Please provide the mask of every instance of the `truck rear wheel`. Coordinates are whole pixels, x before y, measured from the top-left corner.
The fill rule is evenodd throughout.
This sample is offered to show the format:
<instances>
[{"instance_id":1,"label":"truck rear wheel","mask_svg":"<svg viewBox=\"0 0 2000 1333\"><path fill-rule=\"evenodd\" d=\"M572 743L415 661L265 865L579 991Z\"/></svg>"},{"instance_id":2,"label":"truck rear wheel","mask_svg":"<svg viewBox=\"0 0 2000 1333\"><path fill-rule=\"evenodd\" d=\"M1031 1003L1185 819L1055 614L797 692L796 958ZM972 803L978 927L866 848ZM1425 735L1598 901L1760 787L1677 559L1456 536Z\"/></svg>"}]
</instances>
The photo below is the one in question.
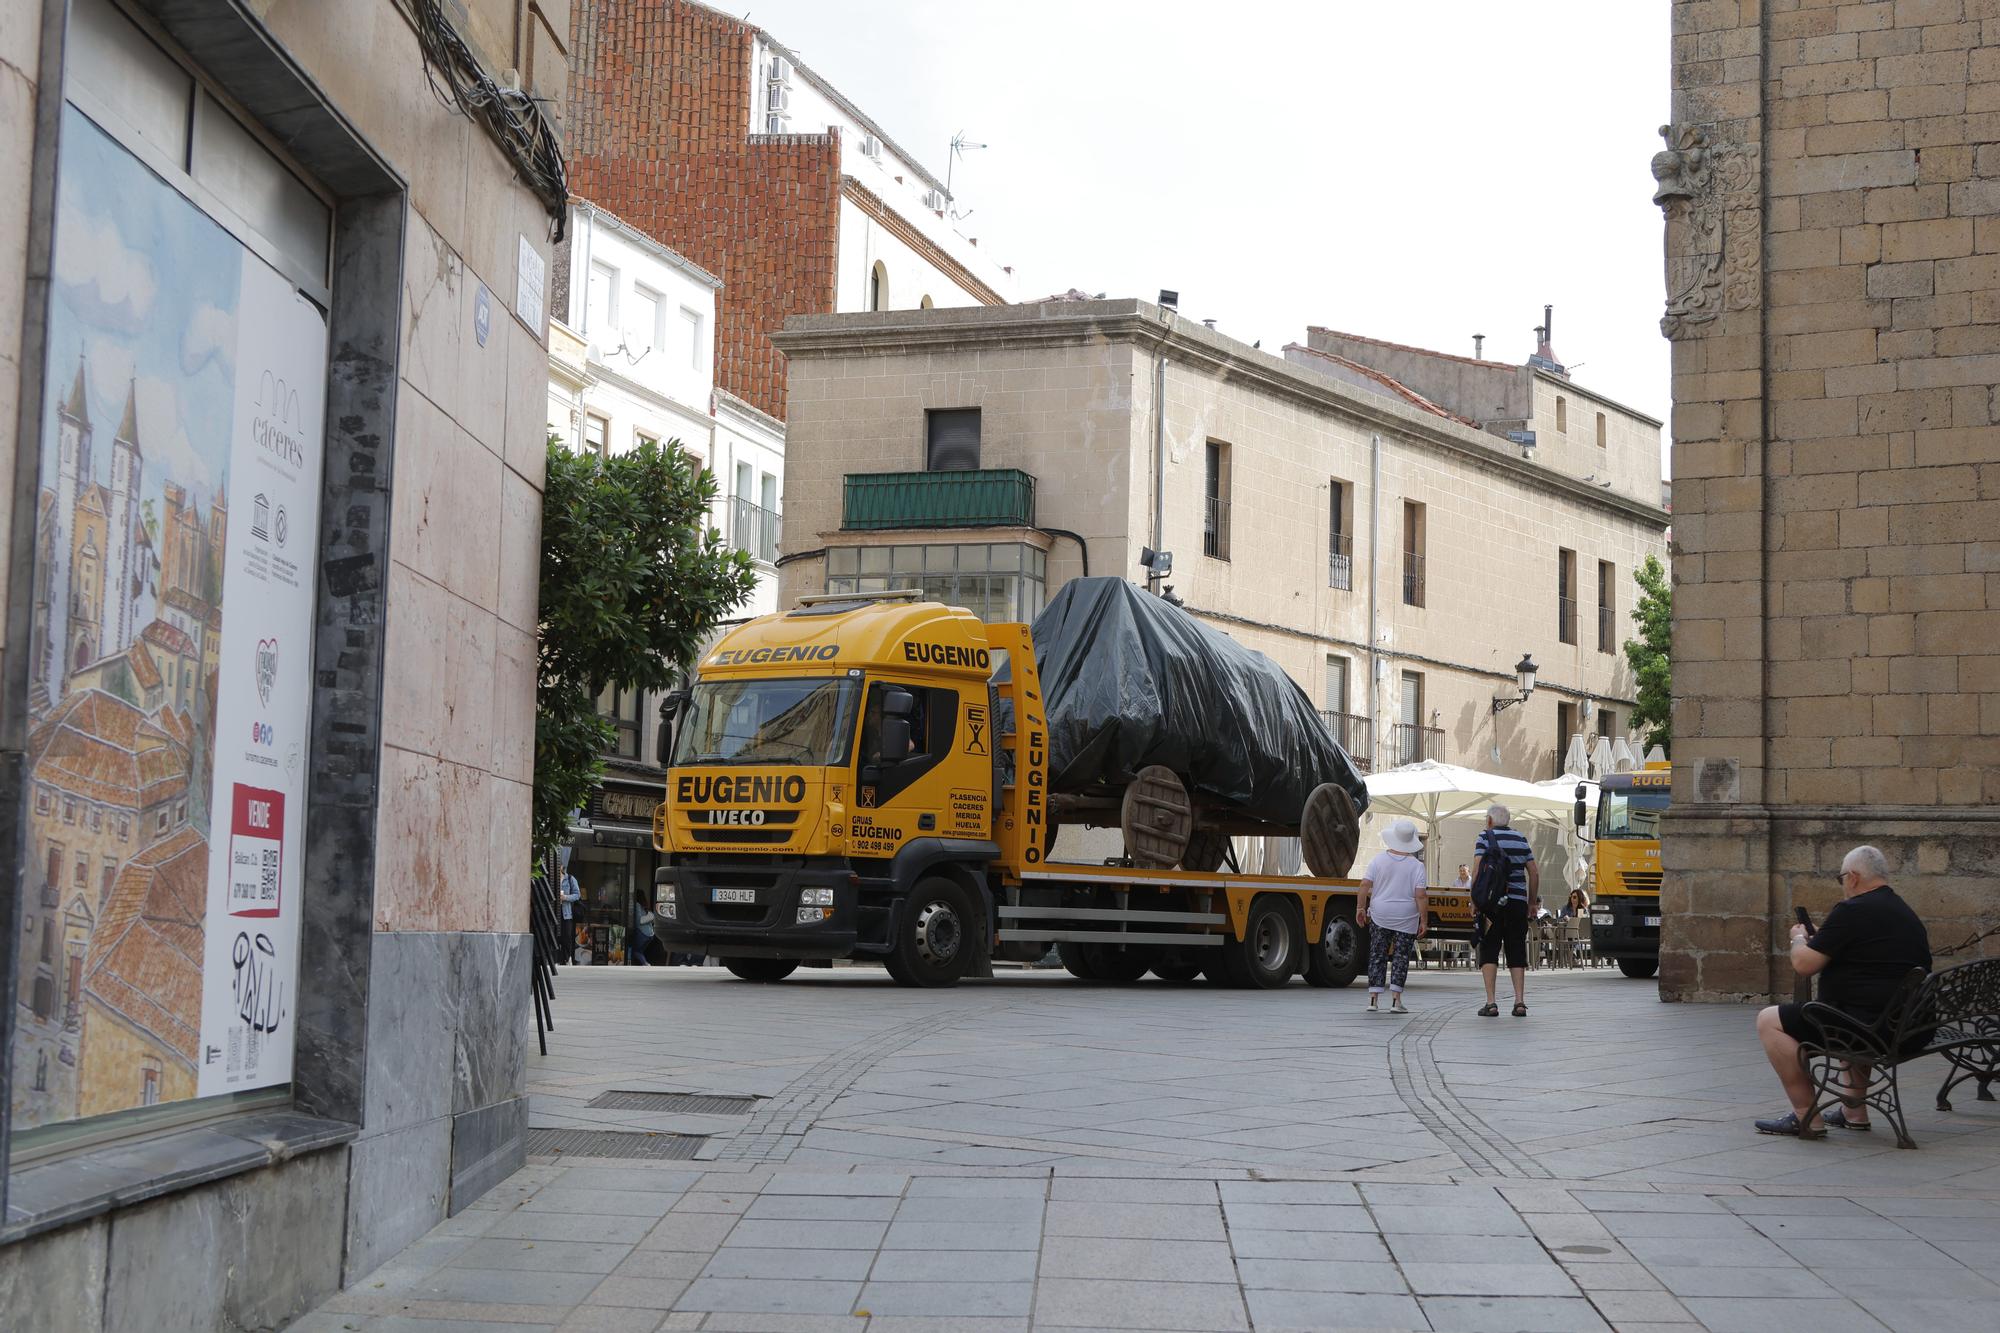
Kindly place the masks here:
<instances>
[{"instance_id":1,"label":"truck rear wheel","mask_svg":"<svg viewBox=\"0 0 2000 1333\"><path fill-rule=\"evenodd\" d=\"M920 880L903 905L887 970L899 984L921 987L953 986L967 971L980 945L981 919L966 888L952 880L936 877Z\"/></svg>"},{"instance_id":2,"label":"truck rear wheel","mask_svg":"<svg viewBox=\"0 0 2000 1333\"><path fill-rule=\"evenodd\" d=\"M1137 981L1152 966L1153 954L1151 950L1135 946L1116 946L1084 941L1067 941L1057 944L1058 954L1065 969L1080 980L1123 984Z\"/></svg>"},{"instance_id":3,"label":"truck rear wheel","mask_svg":"<svg viewBox=\"0 0 2000 1333\"><path fill-rule=\"evenodd\" d=\"M1309 946L1304 974L1309 985L1325 988L1343 988L1351 984L1361 970L1363 958L1362 935L1351 917L1339 914L1329 904L1320 939Z\"/></svg>"},{"instance_id":4,"label":"truck rear wheel","mask_svg":"<svg viewBox=\"0 0 2000 1333\"><path fill-rule=\"evenodd\" d=\"M758 958L725 958L721 960L726 969L741 980L764 983L780 981L790 975L799 965L798 960L792 959Z\"/></svg>"},{"instance_id":5,"label":"truck rear wheel","mask_svg":"<svg viewBox=\"0 0 2000 1333\"><path fill-rule=\"evenodd\" d=\"M1625 977L1635 979L1647 979L1655 976L1658 969L1658 958L1628 958L1618 959L1618 967Z\"/></svg>"},{"instance_id":6,"label":"truck rear wheel","mask_svg":"<svg viewBox=\"0 0 2000 1333\"><path fill-rule=\"evenodd\" d=\"M1155 962L1151 969L1156 976L1165 981L1180 984L1192 983L1200 977L1202 970L1202 964L1176 960Z\"/></svg>"},{"instance_id":7,"label":"truck rear wheel","mask_svg":"<svg viewBox=\"0 0 2000 1333\"><path fill-rule=\"evenodd\" d=\"M1303 950L1303 927L1296 906L1281 895L1264 894L1253 900L1246 918L1243 938L1227 940L1221 948L1221 968L1226 984L1238 988L1274 989L1284 986L1301 967Z\"/></svg>"}]
</instances>

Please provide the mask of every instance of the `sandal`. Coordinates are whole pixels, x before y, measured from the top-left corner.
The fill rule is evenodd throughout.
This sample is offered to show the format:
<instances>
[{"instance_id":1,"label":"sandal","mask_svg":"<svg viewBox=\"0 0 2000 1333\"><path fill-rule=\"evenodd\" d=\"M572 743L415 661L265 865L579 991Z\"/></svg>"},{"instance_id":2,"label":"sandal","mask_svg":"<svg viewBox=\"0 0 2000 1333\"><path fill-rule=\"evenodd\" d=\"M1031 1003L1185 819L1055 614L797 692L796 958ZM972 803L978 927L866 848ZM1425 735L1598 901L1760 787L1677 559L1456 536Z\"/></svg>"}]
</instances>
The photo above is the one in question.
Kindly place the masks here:
<instances>
[{"instance_id":1,"label":"sandal","mask_svg":"<svg viewBox=\"0 0 2000 1333\"><path fill-rule=\"evenodd\" d=\"M1844 1111L1838 1106L1826 1111L1821 1118L1824 1125L1831 1128L1862 1132L1870 1132L1873 1124L1869 1121L1856 1121L1848 1119Z\"/></svg>"},{"instance_id":2,"label":"sandal","mask_svg":"<svg viewBox=\"0 0 2000 1333\"><path fill-rule=\"evenodd\" d=\"M1512 1009L1512 1016L1519 1018L1526 1017L1528 1012L1527 1007L1524 1003L1517 1002Z\"/></svg>"},{"instance_id":3,"label":"sandal","mask_svg":"<svg viewBox=\"0 0 2000 1333\"><path fill-rule=\"evenodd\" d=\"M1810 1129L1802 1128L1800 1119L1796 1112L1788 1112L1780 1118L1753 1122L1755 1129L1762 1134L1796 1137L1807 1140L1823 1139L1827 1132L1824 1125Z\"/></svg>"},{"instance_id":4,"label":"sandal","mask_svg":"<svg viewBox=\"0 0 2000 1333\"><path fill-rule=\"evenodd\" d=\"M1486 1017L1496 1017L1500 1014L1497 1004L1489 1003L1478 1009L1478 1015Z\"/></svg>"}]
</instances>

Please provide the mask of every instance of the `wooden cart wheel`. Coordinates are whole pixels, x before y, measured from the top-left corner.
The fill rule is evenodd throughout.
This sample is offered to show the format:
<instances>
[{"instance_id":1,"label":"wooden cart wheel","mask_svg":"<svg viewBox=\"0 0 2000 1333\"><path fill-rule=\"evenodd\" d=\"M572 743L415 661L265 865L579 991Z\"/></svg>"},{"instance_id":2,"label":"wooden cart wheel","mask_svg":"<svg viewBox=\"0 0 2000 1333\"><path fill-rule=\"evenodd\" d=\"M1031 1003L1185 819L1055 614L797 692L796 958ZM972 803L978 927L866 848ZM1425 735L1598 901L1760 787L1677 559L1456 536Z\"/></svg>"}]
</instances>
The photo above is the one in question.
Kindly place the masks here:
<instances>
[{"instance_id":1,"label":"wooden cart wheel","mask_svg":"<svg viewBox=\"0 0 2000 1333\"><path fill-rule=\"evenodd\" d=\"M1230 840L1226 835L1210 830L1198 829L1190 834L1179 863L1181 868L1191 871L1207 873L1216 871L1223 866L1229 850Z\"/></svg>"},{"instance_id":2,"label":"wooden cart wheel","mask_svg":"<svg viewBox=\"0 0 2000 1333\"><path fill-rule=\"evenodd\" d=\"M1300 833L1305 863L1316 878L1343 878L1349 876L1359 847L1359 822L1352 798L1345 789L1333 783L1323 783L1311 793L1301 815Z\"/></svg>"},{"instance_id":3,"label":"wooden cart wheel","mask_svg":"<svg viewBox=\"0 0 2000 1333\"><path fill-rule=\"evenodd\" d=\"M1121 825L1127 854L1137 867L1165 869L1179 865L1193 828L1193 811L1185 789L1175 772L1161 765L1143 767L1124 793L1121 810Z\"/></svg>"}]
</instances>

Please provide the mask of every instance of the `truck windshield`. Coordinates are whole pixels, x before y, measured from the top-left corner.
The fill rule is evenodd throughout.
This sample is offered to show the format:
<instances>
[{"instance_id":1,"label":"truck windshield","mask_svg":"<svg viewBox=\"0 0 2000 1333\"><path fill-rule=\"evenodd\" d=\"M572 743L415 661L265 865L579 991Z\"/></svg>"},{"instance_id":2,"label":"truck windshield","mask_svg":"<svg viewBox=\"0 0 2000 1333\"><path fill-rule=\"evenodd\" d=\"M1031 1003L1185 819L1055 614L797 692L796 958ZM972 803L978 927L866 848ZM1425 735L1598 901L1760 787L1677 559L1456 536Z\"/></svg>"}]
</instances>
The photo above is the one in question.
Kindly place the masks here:
<instances>
[{"instance_id":1,"label":"truck windshield","mask_svg":"<svg viewBox=\"0 0 2000 1333\"><path fill-rule=\"evenodd\" d=\"M858 681L845 678L732 680L696 684L675 741L674 766L784 764L822 767L846 760L859 690Z\"/></svg>"},{"instance_id":2,"label":"truck windshield","mask_svg":"<svg viewBox=\"0 0 2000 1333\"><path fill-rule=\"evenodd\" d=\"M1597 838L1602 839L1646 839L1659 837L1660 813L1670 806L1670 794L1664 791L1607 791L1600 792L1597 814Z\"/></svg>"}]
</instances>

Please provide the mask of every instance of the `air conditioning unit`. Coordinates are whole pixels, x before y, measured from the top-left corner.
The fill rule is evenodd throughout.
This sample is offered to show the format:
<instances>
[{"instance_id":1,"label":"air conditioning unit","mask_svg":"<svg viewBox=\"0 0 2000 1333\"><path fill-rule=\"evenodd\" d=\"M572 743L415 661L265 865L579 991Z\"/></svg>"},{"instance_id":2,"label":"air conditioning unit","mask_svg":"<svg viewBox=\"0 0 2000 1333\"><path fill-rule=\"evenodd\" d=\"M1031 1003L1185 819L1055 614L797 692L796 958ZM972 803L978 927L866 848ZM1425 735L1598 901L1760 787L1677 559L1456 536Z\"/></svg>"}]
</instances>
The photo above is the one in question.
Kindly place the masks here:
<instances>
[{"instance_id":1,"label":"air conditioning unit","mask_svg":"<svg viewBox=\"0 0 2000 1333\"><path fill-rule=\"evenodd\" d=\"M789 117L782 114L768 114L766 120L765 131L766 135L779 135L789 133Z\"/></svg>"},{"instance_id":2,"label":"air conditioning unit","mask_svg":"<svg viewBox=\"0 0 2000 1333\"><path fill-rule=\"evenodd\" d=\"M947 206L948 202L946 195L940 190L932 189L923 196L923 203L926 208L936 212L943 212Z\"/></svg>"},{"instance_id":3,"label":"air conditioning unit","mask_svg":"<svg viewBox=\"0 0 2000 1333\"><path fill-rule=\"evenodd\" d=\"M877 137L871 135L863 137L860 141L859 150L865 156L879 162L882 149L881 142Z\"/></svg>"},{"instance_id":4,"label":"air conditioning unit","mask_svg":"<svg viewBox=\"0 0 2000 1333\"><path fill-rule=\"evenodd\" d=\"M791 85L794 68L789 60L783 57L773 57L768 68L768 81L773 84Z\"/></svg>"},{"instance_id":5,"label":"air conditioning unit","mask_svg":"<svg viewBox=\"0 0 2000 1333\"><path fill-rule=\"evenodd\" d=\"M786 85L774 82L767 87L767 111L780 113L789 111L790 88Z\"/></svg>"}]
</instances>

